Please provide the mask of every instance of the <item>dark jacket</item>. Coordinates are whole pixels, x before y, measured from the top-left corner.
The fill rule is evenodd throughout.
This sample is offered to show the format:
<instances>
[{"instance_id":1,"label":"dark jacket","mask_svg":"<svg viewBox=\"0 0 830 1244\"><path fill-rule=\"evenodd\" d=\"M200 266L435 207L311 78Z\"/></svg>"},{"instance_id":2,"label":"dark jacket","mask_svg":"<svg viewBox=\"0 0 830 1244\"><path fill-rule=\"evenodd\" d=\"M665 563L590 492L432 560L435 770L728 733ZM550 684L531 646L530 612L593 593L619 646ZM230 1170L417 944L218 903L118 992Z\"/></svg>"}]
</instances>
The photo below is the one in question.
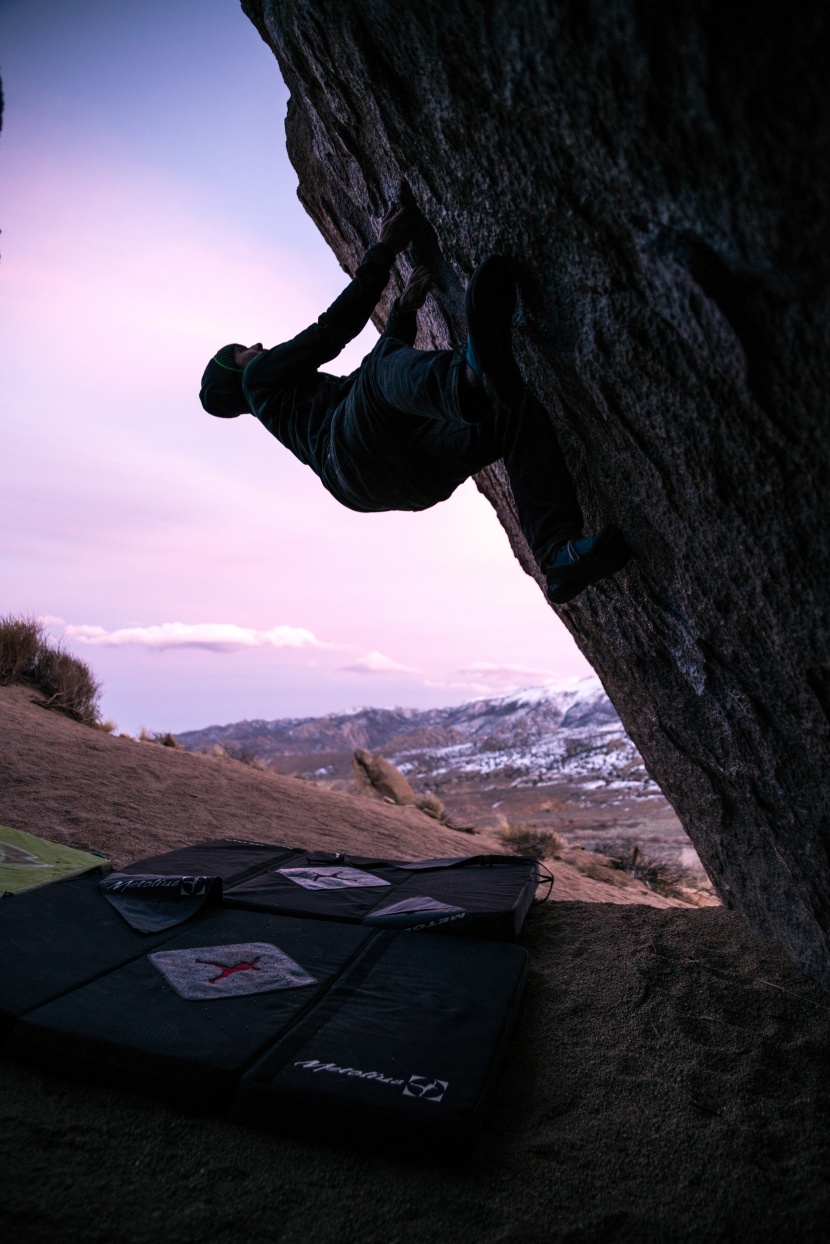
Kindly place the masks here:
<instances>
[{"instance_id":1,"label":"dark jacket","mask_svg":"<svg viewBox=\"0 0 830 1244\"><path fill-rule=\"evenodd\" d=\"M302 462L312 468L333 492L326 468L333 412L345 400L359 372L341 378L317 370L333 358L365 327L386 286L395 257L392 250L380 242L369 249L348 286L316 323L292 339L257 356L244 370L242 383L251 411L269 431ZM385 331L412 346L416 332L416 313L401 313L396 304Z\"/></svg>"}]
</instances>

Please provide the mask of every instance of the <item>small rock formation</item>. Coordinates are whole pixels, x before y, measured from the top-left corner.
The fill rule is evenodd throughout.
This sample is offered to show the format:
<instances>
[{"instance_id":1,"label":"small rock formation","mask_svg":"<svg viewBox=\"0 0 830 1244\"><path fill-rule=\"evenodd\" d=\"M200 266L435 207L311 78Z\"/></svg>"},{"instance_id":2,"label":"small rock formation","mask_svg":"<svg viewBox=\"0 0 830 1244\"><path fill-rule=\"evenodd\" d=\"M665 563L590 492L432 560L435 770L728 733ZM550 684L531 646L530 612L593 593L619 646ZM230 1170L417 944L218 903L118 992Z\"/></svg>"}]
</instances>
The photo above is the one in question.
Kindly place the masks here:
<instances>
[{"instance_id":1,"label":"small rock formation","mask_svg":"<svg viewBox=\"0 0 830 1244\"><path fill-rule=\"evenodd\" d=\"M353 774L358 793L373 796L401 806L419 806L419 798L407 779L395 765L380 755L361 748L354 751L353 758Z\"/></svg>"},{"instance_id":2,"label":"small rock formation","mask_svg":"<svg viewBox=\"0 0 830 1244\"><path fill-rule=\"evenodd\" d=\"M725 904L739 908L756 931L775 940L816 979L830 989L830 692L827 399L830 164L827 6L817 2L641 4L636 0L494 0L408 0L316 5L304 0L244 0L243 7L276 54L291 94L286 131L301 200L347 271L352 272L373 236L373 221L404 184L423 221L415 252L434 262L439 283L422 316L421 345L439 347L463 340L463 283L484 254L500 250L516 259L523 289L516 348L526 379L549 410L578 484L589 530L612 518L623 526L637 557L616 580L591 589L559 612L602 681L651 772L677 810ZM499 514L524 569L535 575L502 469L496 465L477 480ZM378 314L382 322L411 264L405 257Z\"/></svg>"},{"instance_id":3,"label":"small rock formation","mask_svg":"<svg viewBox=\"0 0 830 1244\"><path fill-rule=\"evenodd\" d=\"M418 795L402 772L390 761L379 754L363 749L356 749L353 755L352 767L357 793L380 799L399 806L413 806L447 827L464 832L473 832L471 827L458 824L446 813L441 800L433 794Z\"/></svg>"}]
</instances>

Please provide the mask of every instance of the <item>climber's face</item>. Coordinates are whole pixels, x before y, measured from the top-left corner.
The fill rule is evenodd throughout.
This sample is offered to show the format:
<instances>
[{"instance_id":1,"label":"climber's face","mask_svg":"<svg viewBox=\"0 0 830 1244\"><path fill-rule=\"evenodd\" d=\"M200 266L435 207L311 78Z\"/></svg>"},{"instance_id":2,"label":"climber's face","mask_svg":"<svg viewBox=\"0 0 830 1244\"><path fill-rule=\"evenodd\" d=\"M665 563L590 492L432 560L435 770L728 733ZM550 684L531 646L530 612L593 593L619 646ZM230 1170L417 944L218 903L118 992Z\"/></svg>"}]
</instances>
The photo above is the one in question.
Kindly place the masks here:
<instances>
[{"instance_id":1,"label":"climber's face","mask_svg":"<svg viewBox=\"0 0 830 1244\"><path fill-rule=\"evenodd\" d=\"M252 359L264 352L262 343L256 343L254 346L246 347L237 344L234 349L234 360L237 367L244 369Z\"/></svg>"}]
</instances>

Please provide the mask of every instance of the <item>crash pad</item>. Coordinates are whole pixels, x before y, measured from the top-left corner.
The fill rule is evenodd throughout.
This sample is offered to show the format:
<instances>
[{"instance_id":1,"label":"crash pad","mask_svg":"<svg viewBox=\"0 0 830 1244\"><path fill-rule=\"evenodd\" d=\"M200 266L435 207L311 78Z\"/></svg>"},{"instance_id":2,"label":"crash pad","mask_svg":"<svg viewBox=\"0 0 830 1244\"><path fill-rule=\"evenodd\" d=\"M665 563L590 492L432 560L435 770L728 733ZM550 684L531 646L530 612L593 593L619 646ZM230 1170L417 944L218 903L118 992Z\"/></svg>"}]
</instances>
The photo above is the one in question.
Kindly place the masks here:
<instances>
[{"instance_id":1,"label":"crash pad","mask_svg":"<svg viewBox=\"0 0 830 1244\"><path fill-rule=\"evenodd\" d=\"M103 897L99 875L90 874L35 888L0 900L0 1040L11 1028L15 1020L28 1011L105 974L171 939L177 929L149 933L138 931Z\"/></svg>"},{"instance_id":2,"label":"crash pad","mask_svg":"<svg viewBox=\"0 0 830 1244\"><path fill-rule=\"evenodd\" d=\"M213 840L134 862L125 872L161 874L198 873L223 879L223 906L414 931L511 940L517 938L540 881L538 860L510 855L485 855L411 861L399 861L334 852L312 851L229 838Z\"/></svg>"},{"instance_id":3,"label":"crash pad","mask_svg":"<svg viewBox=\"0 0 830 1244\"><path fill-rule=\"evenodd\" d=\"M135 1088L261 1126L361 1144L397 1144L436 1157L457 1155L480 1126L516 1016L526 974L527 952L518 946L467 938L440 938L343 923L212 907L162 941L145 938L144 951L18 1016L6 1043L9 1053L72 1075L81 1074L114 1086ZM118 923L107 926L121 936L130 932L99 892L98 902Z\"/></svg>"},{"instance_id":4,"label":"crash pad","mask_svg":"<svg viewBox=\"0 0 830 1244\"><path fill-rule=\"evenodd\" d=\"M108 861L101 856L52 842L23 831L0 826L0 895L17 893L53 882L93 871L108 871L110 866Z\"/></svg>"}]
</instances>

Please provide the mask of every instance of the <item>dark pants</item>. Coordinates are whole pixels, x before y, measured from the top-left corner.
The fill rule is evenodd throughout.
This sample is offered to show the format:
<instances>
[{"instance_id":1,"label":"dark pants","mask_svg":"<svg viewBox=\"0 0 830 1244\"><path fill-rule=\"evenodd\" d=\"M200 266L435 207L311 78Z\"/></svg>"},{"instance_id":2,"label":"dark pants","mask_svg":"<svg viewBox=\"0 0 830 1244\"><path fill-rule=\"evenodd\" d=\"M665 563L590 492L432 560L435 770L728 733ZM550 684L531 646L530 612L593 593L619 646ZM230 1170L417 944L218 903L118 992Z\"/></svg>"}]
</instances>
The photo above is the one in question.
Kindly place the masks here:
<instances>
[{"instance_id":1,"label":"dark pants","mask_svg":"<svg viewBox=\"0 0 830 1244\"><path fill-rule=\"evenodd\" d=\"M491 463L503 458L512 489L522 530L537 561L543 564L549 551L581 531L582 518L573 483L547 412L528 389L522 403L510 411L494 409L483 395L470 388L464 378L464 351L418 351L385 334L361 367L347 397L335 413L332 422L332 452L338 484L347 504L360 510L423 509L447 498L461 482Z\"/></svg>"}]
</instances>

